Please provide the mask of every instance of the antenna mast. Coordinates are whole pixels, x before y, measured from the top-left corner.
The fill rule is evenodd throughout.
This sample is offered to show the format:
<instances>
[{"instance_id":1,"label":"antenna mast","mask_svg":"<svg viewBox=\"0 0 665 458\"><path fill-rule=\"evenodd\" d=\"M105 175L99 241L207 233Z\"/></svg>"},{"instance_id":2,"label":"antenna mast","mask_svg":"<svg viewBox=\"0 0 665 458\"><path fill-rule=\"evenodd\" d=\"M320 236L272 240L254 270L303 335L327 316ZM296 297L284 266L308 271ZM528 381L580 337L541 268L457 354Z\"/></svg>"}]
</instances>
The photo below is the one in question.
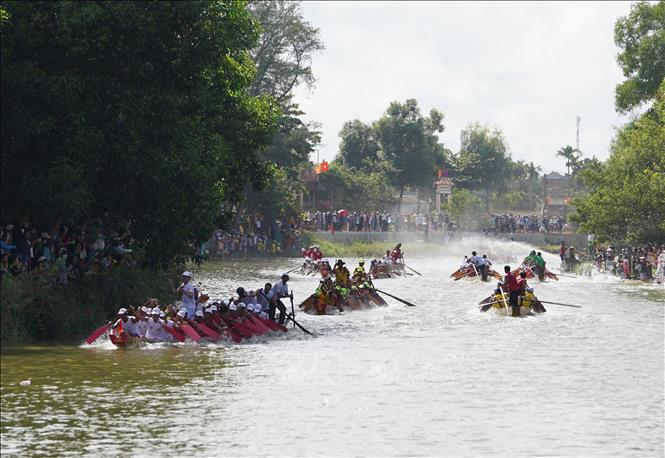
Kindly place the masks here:
<instances>
[{"instance_id":1,"label":"antenna mast","mask_svg":"<svg viewBox=\"0 0 665 458\"><path fill-rule=\"evenodd\" d=\"M581 119L580 116L577 116L576 119L576 148L579 152L579 137L580 123Z\"/></svg>"}]
</instances>

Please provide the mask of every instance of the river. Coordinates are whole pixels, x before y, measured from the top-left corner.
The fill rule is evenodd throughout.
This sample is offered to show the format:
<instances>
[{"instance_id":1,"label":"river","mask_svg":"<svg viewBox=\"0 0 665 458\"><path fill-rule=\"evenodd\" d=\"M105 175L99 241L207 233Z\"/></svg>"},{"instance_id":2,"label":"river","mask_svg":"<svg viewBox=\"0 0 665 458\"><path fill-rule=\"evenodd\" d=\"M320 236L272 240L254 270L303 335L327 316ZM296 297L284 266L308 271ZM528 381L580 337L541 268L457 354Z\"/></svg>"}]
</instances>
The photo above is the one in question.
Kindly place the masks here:
<instances>
[{"instance_id":1,"label":"river","mask_svg":"<svg viewBox=\"0 0 665 458\"><path fill-rule=\"evenodd\" d=\"M526 255L531 247L516 243L479 241L462 243L422 257L406 255L407 263L423 275L375 281L377 287L418 304L410 308L388 298L389 307L325 317L298 314L299 321L317 336L310 337L297 330L279 337L240 344L148 344L144 348L117 349L105 341L91 346L75 344L3 347L1 357L1 455L189 455L206 456L304 455L589 456L664 456L664 319L665 287L647 286L598 275L593 278L561 278L560 282L533 283L540 299L582 305L581 309L550 305L545 315L514 318L479 312L476 304L491 293L493 285L467 280L452 282L447 276L459 266L462 255L478 245L495 259L495 264ZM254 289L300 263L296 258L207 264L195 279L215 297L226 297L240 285ZM293 275L291 286L300 302L316 287L317 279ZM558 258L547 254L548 263L557 272Z\"/></svg>"}]
</instances>

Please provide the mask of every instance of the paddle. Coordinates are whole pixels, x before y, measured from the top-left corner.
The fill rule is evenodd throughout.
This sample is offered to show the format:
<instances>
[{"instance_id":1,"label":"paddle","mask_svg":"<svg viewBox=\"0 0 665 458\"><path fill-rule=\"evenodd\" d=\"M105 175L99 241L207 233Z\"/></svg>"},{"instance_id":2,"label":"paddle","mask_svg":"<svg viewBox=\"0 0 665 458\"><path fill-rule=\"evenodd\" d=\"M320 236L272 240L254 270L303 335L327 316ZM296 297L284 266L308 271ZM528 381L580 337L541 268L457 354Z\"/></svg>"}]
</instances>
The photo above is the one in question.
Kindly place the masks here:
<instances>
[{"instance_id":1,"label":"paddle","mask_svg":"<svg viewBox=\"0 0 665 458\"><path fill-rule=\"evenodd\" d=\"M306 329L301 325L289 314L286 318L287 321L290 320L299 328L305 333L313 336L314 334L309 331Z\"/></svg>"},{"instance_id":2,"label":"paddle","mask_svg":"<svg viewBox=\"0 0 665 458\"><path fill-rule=\"evenodd\" d=\"M508 306L507 302L505 298L505 293L501 292L500 294L501 298L503 301L506 311L506 315L509 316L508 313L509 313Z\"/></svg>"},{"instance_id":3,"label":"paddle","mask_svg":"<svg viewBox=\"0 0 665 458\"><path fill-rule=\"evenodd\" d=\"M287 274L295 271L296 270L303 268L301 267L303 266L299 266L286 272Z\"/></svg>"},{"instance_id":4,"label":"paddle","mask_svg":"<svg viewBox=\"0 0 665 458\"><path fill-rule=\"evenodd\" d=\"M480 311L482 312L486 312L492 305L498 302L499 301L484 302L488 300L493 296L489 296L481 301L479 304L480 305L481 305Z\"/></svg>"},{"instance_id":5,"label":"paddle","mask_svg":"<svg viewBox=\"0 0 665 458\"><path fill-rule=\"evenodd\" d=\"M553 274L560 277L573 278L578 278L577 276L567 275L559 273L556 274L552 272L552 274Z\"/></svg>"},{"instance_id":6,"label":"paddle","mask_svg":"<svg viewBox=\"0 0 665 458\"><path fill-rule=\"evenodd\" d=\"M292 315L295 319L295 313L293 299L293 291L292 289L290 296L289 295L292 308L291 316ZM294 323L294 330L295 328L295 321Z\"/></svg>"},{"instance_id":7,"label":"paddle","mask_svg":"<svg viewBox=\"0 0 665 458\"><path fill-rule=\"evenodd\" d=\"M181 329L193 340L197 342L201 339L200 335L188 324L183 322L181 325Z\"/></svg>"},{"instance_id":8,"label":"paddle","mask_svg":"<svg viewBox=\"0 0 665 458\"><path fill-rule=\"evenodd\" d=\"M570 304L559 303L555 302L550 302L548 301L538 300L542 303L550 304L555 305L565 306L577 308L582 308L582 306Z\"/></svg>"},{"instance_id":9,"label":"paddle","mask_svg":"<svg viewBox=\"0 0 665 458\"><path fill-rule=\"evenodd\" d=\"M384 294L409 306L415 307L416 305L412 303L393 295L384 291L374 288L374 290L383 294Z\"/></svg>"},{"instance_id":10,"label":"paddle","mask_svg":"<svg viewBox=\"0 0 665 458\"><path fill-rule=\"evenodd\" d=\"M403 265L408 268L420 276L421 276L423 275L419 273L419 272L405 264Z\"/></svg>"},{"instance_id":11,"label":"paddle","mask_svg":"<svg viewBox=\"0 0 665 458\"><path fill-rule=\"evenodd\" d=\"M96 340L109 329L109 324L105 324L97 329L89 336L85 340L87 344L91 344Z\"/></svg>"},{"instance_id":12,"label":"paddle","mask_svg":"<svg viewBox=\"0 0 665 458\"><path fill-rule=\"evenodd\" d=\"M185 338L185 336L174 329L166 325L163 325L163 328L177 340L180 342L184 342Z\"/></svg>"}]
</instances>

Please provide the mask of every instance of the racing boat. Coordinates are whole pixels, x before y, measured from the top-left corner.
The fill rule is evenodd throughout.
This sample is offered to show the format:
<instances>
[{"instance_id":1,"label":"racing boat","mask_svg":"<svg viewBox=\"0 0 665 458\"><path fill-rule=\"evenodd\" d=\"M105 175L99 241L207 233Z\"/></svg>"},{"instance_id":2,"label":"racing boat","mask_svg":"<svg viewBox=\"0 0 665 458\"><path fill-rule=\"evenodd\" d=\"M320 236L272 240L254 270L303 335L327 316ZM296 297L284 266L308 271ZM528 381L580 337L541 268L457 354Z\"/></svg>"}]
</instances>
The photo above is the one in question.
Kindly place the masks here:
<instances>
[{"instance_id":1,"label":"racing boat","mask_svg":"<svg viewBox=\"0 0 665 458\"><path fill-rule=\"evenodd\" d=\"M479 273L475 267L471 264L467 264L451 274L450 277L457 281L463 278L470 278L479 277ZM490 267L487 273L488 277L492 277L502 282L503 277L502 275L491 268Z\"/></svg>"},{"instance_id":2,"label":"racing boat","mask_svg":"<svg viewBox=\"0 0 665 458\"><path fill-rule=\"evenodd\" d=\"M509 297L509 293L496 293L496 292L479 303L481 305L480 310L483 312L490 310L504 316L512 316L512 309L508 302ZM533 293L527 292L519 298L518 303L520 306L520 316L532 315L546 312L546 309Z\"/></svg>"},{"instance_id":3,"label":"racing boat","mask_svg":"<svg viewBox=\"0 0 665 458\"><path fill-rule=\"evenodd\" d=\"M346 311L354 311L368 309L378 306L387 306L387 302L371 287L358 286L353 286L349 289L343 288L332 288L321 285L316 292L303 301L299 306L305 313L317 315L329 315L337 312L342 313Z\"/></svg>"},{"instance_id":4,"label":"racing boat","mask_svg":"<svg viewBox=\"0 0 665 458\"><path fill-rule=\"evenodd\" d=\"M520 272L525 272L527 279L537 278L537 273L536 275L535 267L524 264L511 271L516 277L519 276ZM542 282L546 278L554 280L559 281L559 279L557 275L545 268L543 278L539 278Z\"/></svg>"}]
</instances>

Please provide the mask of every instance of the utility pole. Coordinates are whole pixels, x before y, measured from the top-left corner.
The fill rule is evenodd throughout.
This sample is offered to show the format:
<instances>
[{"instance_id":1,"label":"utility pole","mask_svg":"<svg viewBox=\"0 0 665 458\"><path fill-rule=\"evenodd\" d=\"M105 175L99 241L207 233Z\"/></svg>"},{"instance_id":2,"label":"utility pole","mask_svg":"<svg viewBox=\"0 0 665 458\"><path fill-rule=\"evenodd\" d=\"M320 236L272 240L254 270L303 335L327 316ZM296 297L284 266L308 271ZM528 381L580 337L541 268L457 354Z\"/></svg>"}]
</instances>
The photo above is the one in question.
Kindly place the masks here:
<instances>
[{"instance_id":1,"label":"utility pole","mask_svg":"<svg viewBox=\"0 0 665 458\"><path fill-rule=\"evenodd\" d=\"M579 135L581 118L582 117L578 116L576 118L576 148L579 152Z\"/></svg>"}]
</instances>

